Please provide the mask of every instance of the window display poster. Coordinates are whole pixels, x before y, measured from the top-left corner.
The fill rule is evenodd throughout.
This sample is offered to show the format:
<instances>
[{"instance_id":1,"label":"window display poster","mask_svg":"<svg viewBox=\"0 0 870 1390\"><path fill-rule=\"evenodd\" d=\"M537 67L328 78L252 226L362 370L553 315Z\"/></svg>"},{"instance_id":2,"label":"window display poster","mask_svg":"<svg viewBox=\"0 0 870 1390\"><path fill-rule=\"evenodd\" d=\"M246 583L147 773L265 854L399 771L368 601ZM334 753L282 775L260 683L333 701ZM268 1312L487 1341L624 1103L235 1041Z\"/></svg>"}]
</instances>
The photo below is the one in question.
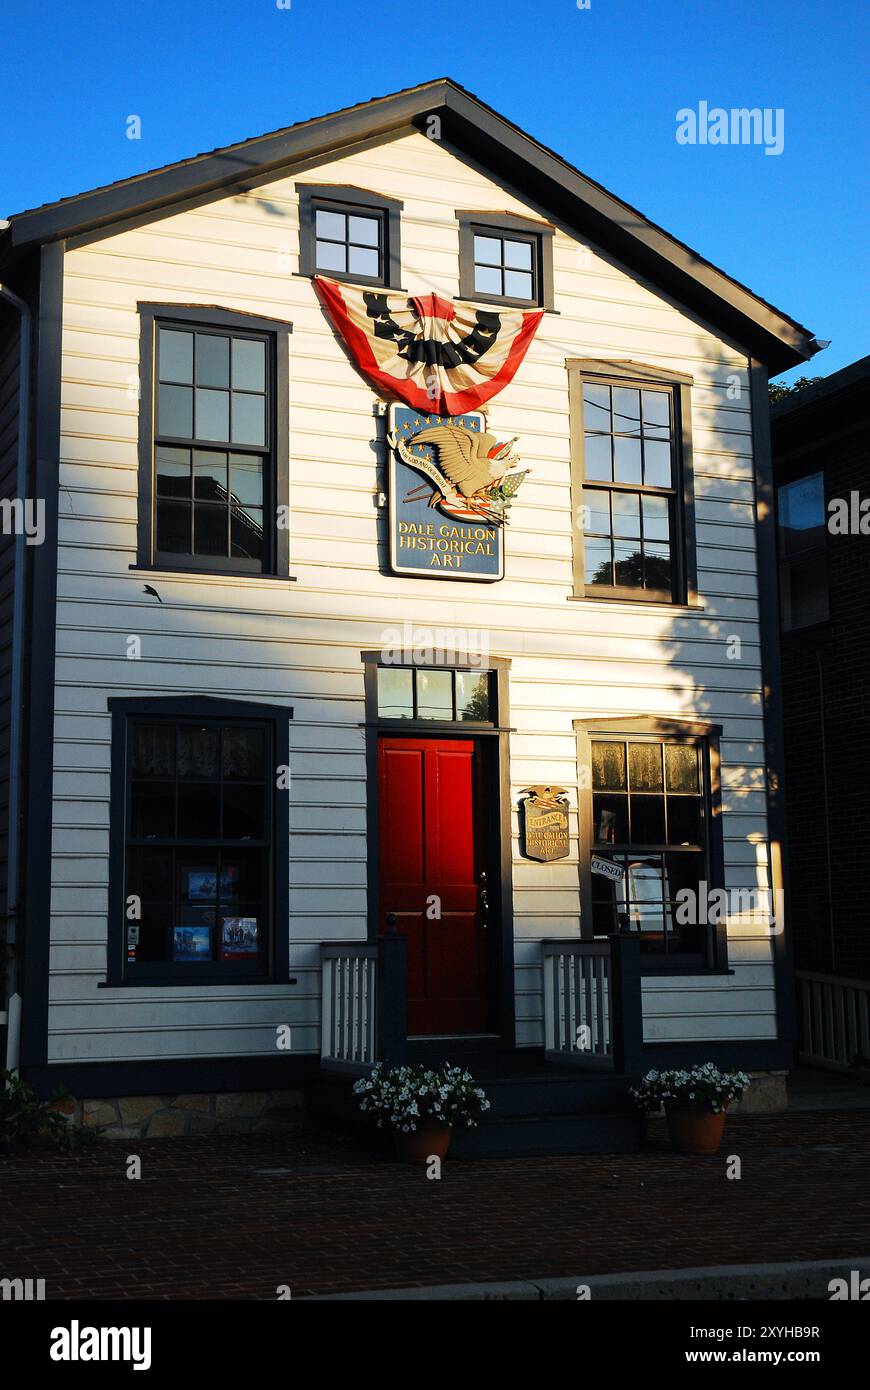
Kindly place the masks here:
<instances>
[{"instance_id":1,"label":"window display poster","mask_svg":"<svg viewBox=\"0 0 870 1390\"><path fill-rule=\"evenodd\" d=\"M210 960L212 953L211 944L212 930L210 926L174 926L173 931L173 960L178 961L197 961Z\"/></svg>"},{"instance_id":2,"label":"window display poster","mask_svg":"<svg viewBox=\"0 0 870 1390\"><path fill-rule=\"evenodd\" d=\"M258 919L254 917L222 917L221 929L220 958L224 960L256 958L259 949L258 928Z\"/></svg>"},{"instance_id":3,"label":"window display poster","mask_svg":"<svg viewBox=\"0 0 870 1390\"><path fill-rule=\"evenodd\" d=\"M186 897L191 902L212 902L217 899L219 885L221 898L235 898L238 893L239 869L237 865L223 867L219 875L211 868L189 868L186 872Z\"/></svg>"}]
</instances>

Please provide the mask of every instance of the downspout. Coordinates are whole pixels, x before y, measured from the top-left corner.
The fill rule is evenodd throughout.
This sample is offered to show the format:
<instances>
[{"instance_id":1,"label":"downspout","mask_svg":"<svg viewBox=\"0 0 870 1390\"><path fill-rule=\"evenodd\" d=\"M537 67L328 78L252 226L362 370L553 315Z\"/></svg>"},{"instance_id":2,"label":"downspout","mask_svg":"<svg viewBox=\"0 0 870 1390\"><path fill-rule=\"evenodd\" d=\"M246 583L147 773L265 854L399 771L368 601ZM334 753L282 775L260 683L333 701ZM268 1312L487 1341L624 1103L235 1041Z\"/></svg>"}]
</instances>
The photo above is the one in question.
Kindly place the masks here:
<instances>
[{"instance_id":1,"label":"downspout","mask_svg":"<svg viewBox=\"0 0 870 1390\"><path fill-rule=\"evenodd\" d=\"M15 538L13 579L12 658L10 689L10 745L9 749L6 920L6 1032L5 1067L9 1070L18 1069L22 1001L19 989L19 963L20 959L19 912L20 781L21 777L22 725L24 698L25 530L21 524ZM29 307L15 292L0 282L0 296L18 312L20 317L20 351L16 496L23 508L27 490L30 425L30 365L32 318Z\"/></svg>"}]
</instances>

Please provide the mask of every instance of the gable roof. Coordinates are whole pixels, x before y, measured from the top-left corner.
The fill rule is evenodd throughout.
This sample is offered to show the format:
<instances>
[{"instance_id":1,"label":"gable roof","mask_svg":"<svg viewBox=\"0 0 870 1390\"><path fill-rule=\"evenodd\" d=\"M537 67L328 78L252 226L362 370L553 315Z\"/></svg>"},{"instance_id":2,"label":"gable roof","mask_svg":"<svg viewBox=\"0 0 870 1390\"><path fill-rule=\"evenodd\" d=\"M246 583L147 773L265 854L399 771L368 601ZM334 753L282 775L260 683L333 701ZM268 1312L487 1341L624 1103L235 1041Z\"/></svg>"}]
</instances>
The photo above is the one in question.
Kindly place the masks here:
<instances>
[{"instance_id":1,"label":"gable roof","mask_svg":"<svg viewBox=\"0 0 870 1390\"><path fill-rule=\"evenodd\" d=\"M389 137L408 129L426 130L429 116L440 117L442 138L602 248L751 352L775 375L810 358L817 349L812 332L759 297L591 179L452 80L441 78L202 154L12 216L0 242L0 253L54 240L86 236L131 219L148 219L170 214L175 204L217 199L231 190L256 186L298 165L308 165L364 142Z\"/></svg>"}]
</instances>

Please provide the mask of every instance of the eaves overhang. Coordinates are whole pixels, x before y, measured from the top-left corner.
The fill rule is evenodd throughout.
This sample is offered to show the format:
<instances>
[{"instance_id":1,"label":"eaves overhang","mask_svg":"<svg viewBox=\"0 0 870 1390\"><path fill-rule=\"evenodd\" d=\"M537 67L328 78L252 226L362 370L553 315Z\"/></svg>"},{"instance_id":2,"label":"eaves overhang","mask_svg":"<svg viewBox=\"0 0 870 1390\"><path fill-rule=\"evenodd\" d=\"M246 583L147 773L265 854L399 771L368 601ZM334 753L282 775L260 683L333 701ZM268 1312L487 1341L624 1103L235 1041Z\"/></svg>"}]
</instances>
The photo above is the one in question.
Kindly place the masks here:
<instances>
[{"instance_id":1,"label":"eaves overhang","mask_svg":"<svg viewBox=\"0 0 870 1390\"><path fill-rule=\"evenodd\" d=\"M413 129L441 138L567 226L573 233L588 239L763 363L771 376L808 360L818 350L812 332L740 284L450 79L442 78L185 160L13 216L0 242L8 255L33 244L88 235L132 219L146 219L170 213L174 205L224 196L228 191L254 187L285 170L339 155L354 146Z\"/></svg>"}]
</instances>

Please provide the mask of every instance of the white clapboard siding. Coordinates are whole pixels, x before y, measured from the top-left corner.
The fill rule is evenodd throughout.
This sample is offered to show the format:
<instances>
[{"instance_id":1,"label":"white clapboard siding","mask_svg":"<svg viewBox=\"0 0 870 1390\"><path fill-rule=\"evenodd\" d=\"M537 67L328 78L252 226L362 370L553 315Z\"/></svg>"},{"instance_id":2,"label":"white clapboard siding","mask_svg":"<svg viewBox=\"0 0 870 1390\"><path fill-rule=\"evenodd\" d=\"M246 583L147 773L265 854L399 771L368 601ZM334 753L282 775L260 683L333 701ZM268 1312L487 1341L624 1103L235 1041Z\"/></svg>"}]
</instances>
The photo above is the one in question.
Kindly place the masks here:
<instances>
[{"instance_id":1,"label":"white clapboard siding","mask_svg":"<svg viewBox=\"0 0 870 1390\"><path fill-rule=\"evenodd\" d=\"M309 282L298 274L298 199L294 177L114 235L67 254L64 294L49 1057L53 1061L273 1055L275 1027L289 1022L295 1051L319 1050L318 943L366 937L366 806L361 649L380 647L396 625L486 634L491 654L512 659L512 766L517 1028L521 1045L543 1042L540 937L577 934L579 907L575 719L620 714L696 717L721 721L726 882L740 888L768 882L760 661L753 522L753 461L746 358L637 278L558 227L553 243L558 316L547 316L515 381L489 406L490 427L501 437L517 434L530 469L507 539L506 578L492 587L395 578L380 574L374 502L383 456L369 388L337 344ZM238 697L293 705L289 933L294 986L97 990L105 971L111 696L201 692ZM291 583L204 575L160 575L160 610L128 567L136 556L138 300L217 304L291 321ZM572 538L566 356L633 358L692 374L699 576L703 612L680 615L570 601ZM548 215L419 134L309 168L299 181L356 184L402 200L403 283L410 292L458 293L457 207ZM775 1035L771 939L741 922L730 928L733 975L644 982L645 1033L648 1039L767 1038ZM555 865L534 865L520 858L516 794L545 777L567 787L572 809L570 855ZM142 639L142 659L126 660L128 635ZM741 661L727 660L726 641L741 637Z\"/></svg>"}]
</instances>

